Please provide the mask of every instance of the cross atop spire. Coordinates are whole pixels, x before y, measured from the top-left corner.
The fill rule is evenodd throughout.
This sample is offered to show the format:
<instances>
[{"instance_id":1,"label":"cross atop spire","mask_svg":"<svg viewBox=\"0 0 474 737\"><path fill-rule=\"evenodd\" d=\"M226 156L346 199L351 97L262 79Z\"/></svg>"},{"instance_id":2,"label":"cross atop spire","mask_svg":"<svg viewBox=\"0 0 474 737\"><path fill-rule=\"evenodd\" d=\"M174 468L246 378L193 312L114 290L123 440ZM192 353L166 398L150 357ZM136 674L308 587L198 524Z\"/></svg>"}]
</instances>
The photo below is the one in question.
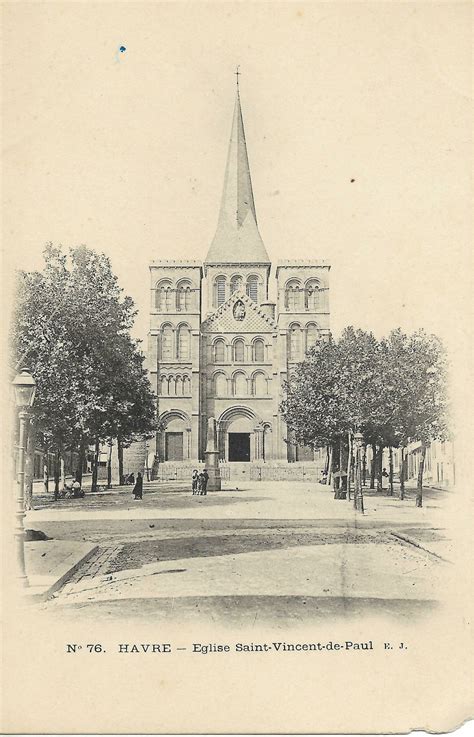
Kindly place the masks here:
<instances>
[{"instance_id":1,"label":"cross atop spire","mask_svg":"<svg viewBox=\"0 0 474 737\"><path fill-rule=\"evenodd\" d=\"M240 65L237 65L235 74L236 76L236 82L238 88L239 86L239 77L241 74L239 71Z\"/></svg>"},{"instance_id":2,"label":"cross atop spire","mask_svg":"<svg viewBox=\"0 0 474 737\"><path fill-rule=\"evenodd\" d=\"M242 114L238 83L238 66L236 73L237 79L236 99L224 181L224 185L217 229L206 259L206 263L269 263L269 258L257 227L257 222Z\"/></svg>"}]
</instances>

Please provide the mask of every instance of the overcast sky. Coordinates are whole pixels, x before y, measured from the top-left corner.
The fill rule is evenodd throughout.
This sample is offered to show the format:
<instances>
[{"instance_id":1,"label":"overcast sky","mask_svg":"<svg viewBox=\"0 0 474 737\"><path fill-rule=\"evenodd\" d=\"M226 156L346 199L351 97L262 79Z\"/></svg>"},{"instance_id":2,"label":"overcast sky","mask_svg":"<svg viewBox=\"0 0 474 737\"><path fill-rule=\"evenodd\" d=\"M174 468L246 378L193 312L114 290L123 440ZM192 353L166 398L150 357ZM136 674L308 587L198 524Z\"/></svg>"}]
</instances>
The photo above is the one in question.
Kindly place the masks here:
<instances>
[{"instance_id":1,"label":"overcast sky","mask_svg":"<svg viewBox=\"0 0 474 737\"><path fill-rule=\"evenodd\" d=\"M5 123L4 142L6 197L4 228L7 267L39 268L43 243L86 244L109 255L121 283L140 309L135 333L145 338L148 326L149 260L163 258L205 258L217 221L235 95L235 66L240 63L241 97L259 227L271 259L319 258L331 261L331 326L337 334L347 323L373 330L379 335L400 324L407 330L422 326L441 335L453 346L466 339L469 275L470 210L472 203L470 121L470 4L263 4L22 3L5 7Z\"/></svg>"}]
</instances>

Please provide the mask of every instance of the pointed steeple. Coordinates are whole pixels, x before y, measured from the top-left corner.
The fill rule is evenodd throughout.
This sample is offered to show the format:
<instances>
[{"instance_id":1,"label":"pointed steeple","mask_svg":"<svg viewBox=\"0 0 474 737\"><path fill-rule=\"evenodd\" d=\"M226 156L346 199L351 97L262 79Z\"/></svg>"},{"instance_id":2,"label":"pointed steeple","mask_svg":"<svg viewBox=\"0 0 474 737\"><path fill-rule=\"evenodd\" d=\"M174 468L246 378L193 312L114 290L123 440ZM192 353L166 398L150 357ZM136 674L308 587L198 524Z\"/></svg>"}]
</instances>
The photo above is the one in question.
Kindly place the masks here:
<instances>
[{"instance_id":1,"label":"pointed steeple","mask_svg":"<svg viewBox=\"0 0 474 737\"><path fill-rule=\"evenodd\" d=\"M209 250L205 263L271 263L258 230L246 143L240 100L239 89L237 81L236 98L220 211L216 233Z\"/></svg>"}]
</instances>

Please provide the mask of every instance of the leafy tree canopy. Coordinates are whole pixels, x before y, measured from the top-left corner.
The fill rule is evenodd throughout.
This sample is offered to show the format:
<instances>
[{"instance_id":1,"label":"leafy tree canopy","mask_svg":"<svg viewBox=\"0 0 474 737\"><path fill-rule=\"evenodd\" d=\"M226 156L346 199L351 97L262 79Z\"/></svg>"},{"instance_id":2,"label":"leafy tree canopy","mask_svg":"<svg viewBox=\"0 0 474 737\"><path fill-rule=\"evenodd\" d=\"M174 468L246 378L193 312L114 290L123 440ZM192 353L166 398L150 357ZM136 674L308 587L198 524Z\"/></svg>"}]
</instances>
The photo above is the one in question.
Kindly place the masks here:
<instances>
[{"instance_id":1,"label":"leafy tree canopy","mask_svg":"<svg viewBox=\"0 0 474 737\"><path fill-rule=\"evenodd\" d=\"M62 249L48 243L44 252L45 266L43 272L21 272L18 276L17 298L11 333L12 354L16 369L27 364L37 381L34 415L40 433L49 446L74 446L80 438L89 442L93 439L105 440L122 435L126 437L149 432L153 429L155 420L155 399L143 366L144 356L130 334L136 312L132 300L123 294L107 257L83 246L71 248L66 255Z\"/></svg>"}]
</instances>

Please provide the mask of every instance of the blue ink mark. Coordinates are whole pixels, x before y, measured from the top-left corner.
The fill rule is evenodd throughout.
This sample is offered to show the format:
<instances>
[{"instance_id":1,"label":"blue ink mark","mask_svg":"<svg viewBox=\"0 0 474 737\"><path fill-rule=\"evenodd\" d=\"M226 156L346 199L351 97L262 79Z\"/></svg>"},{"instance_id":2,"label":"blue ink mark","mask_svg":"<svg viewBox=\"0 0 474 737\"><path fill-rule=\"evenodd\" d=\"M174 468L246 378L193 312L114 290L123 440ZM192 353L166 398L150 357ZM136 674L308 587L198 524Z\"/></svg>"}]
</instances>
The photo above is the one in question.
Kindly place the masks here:
<instances>
[{"instance_id":1,"label":"blue ink mark","mask_svg":"<svg viewBox=\"0 0 474 737\"><path fill-rule=\"evenodd\" d=\"M117 64L120 60L120 56L127 50L125 46L123 45L122 45L118 47L115 54L115 61Z\"/></svg>"}]
</instances>

